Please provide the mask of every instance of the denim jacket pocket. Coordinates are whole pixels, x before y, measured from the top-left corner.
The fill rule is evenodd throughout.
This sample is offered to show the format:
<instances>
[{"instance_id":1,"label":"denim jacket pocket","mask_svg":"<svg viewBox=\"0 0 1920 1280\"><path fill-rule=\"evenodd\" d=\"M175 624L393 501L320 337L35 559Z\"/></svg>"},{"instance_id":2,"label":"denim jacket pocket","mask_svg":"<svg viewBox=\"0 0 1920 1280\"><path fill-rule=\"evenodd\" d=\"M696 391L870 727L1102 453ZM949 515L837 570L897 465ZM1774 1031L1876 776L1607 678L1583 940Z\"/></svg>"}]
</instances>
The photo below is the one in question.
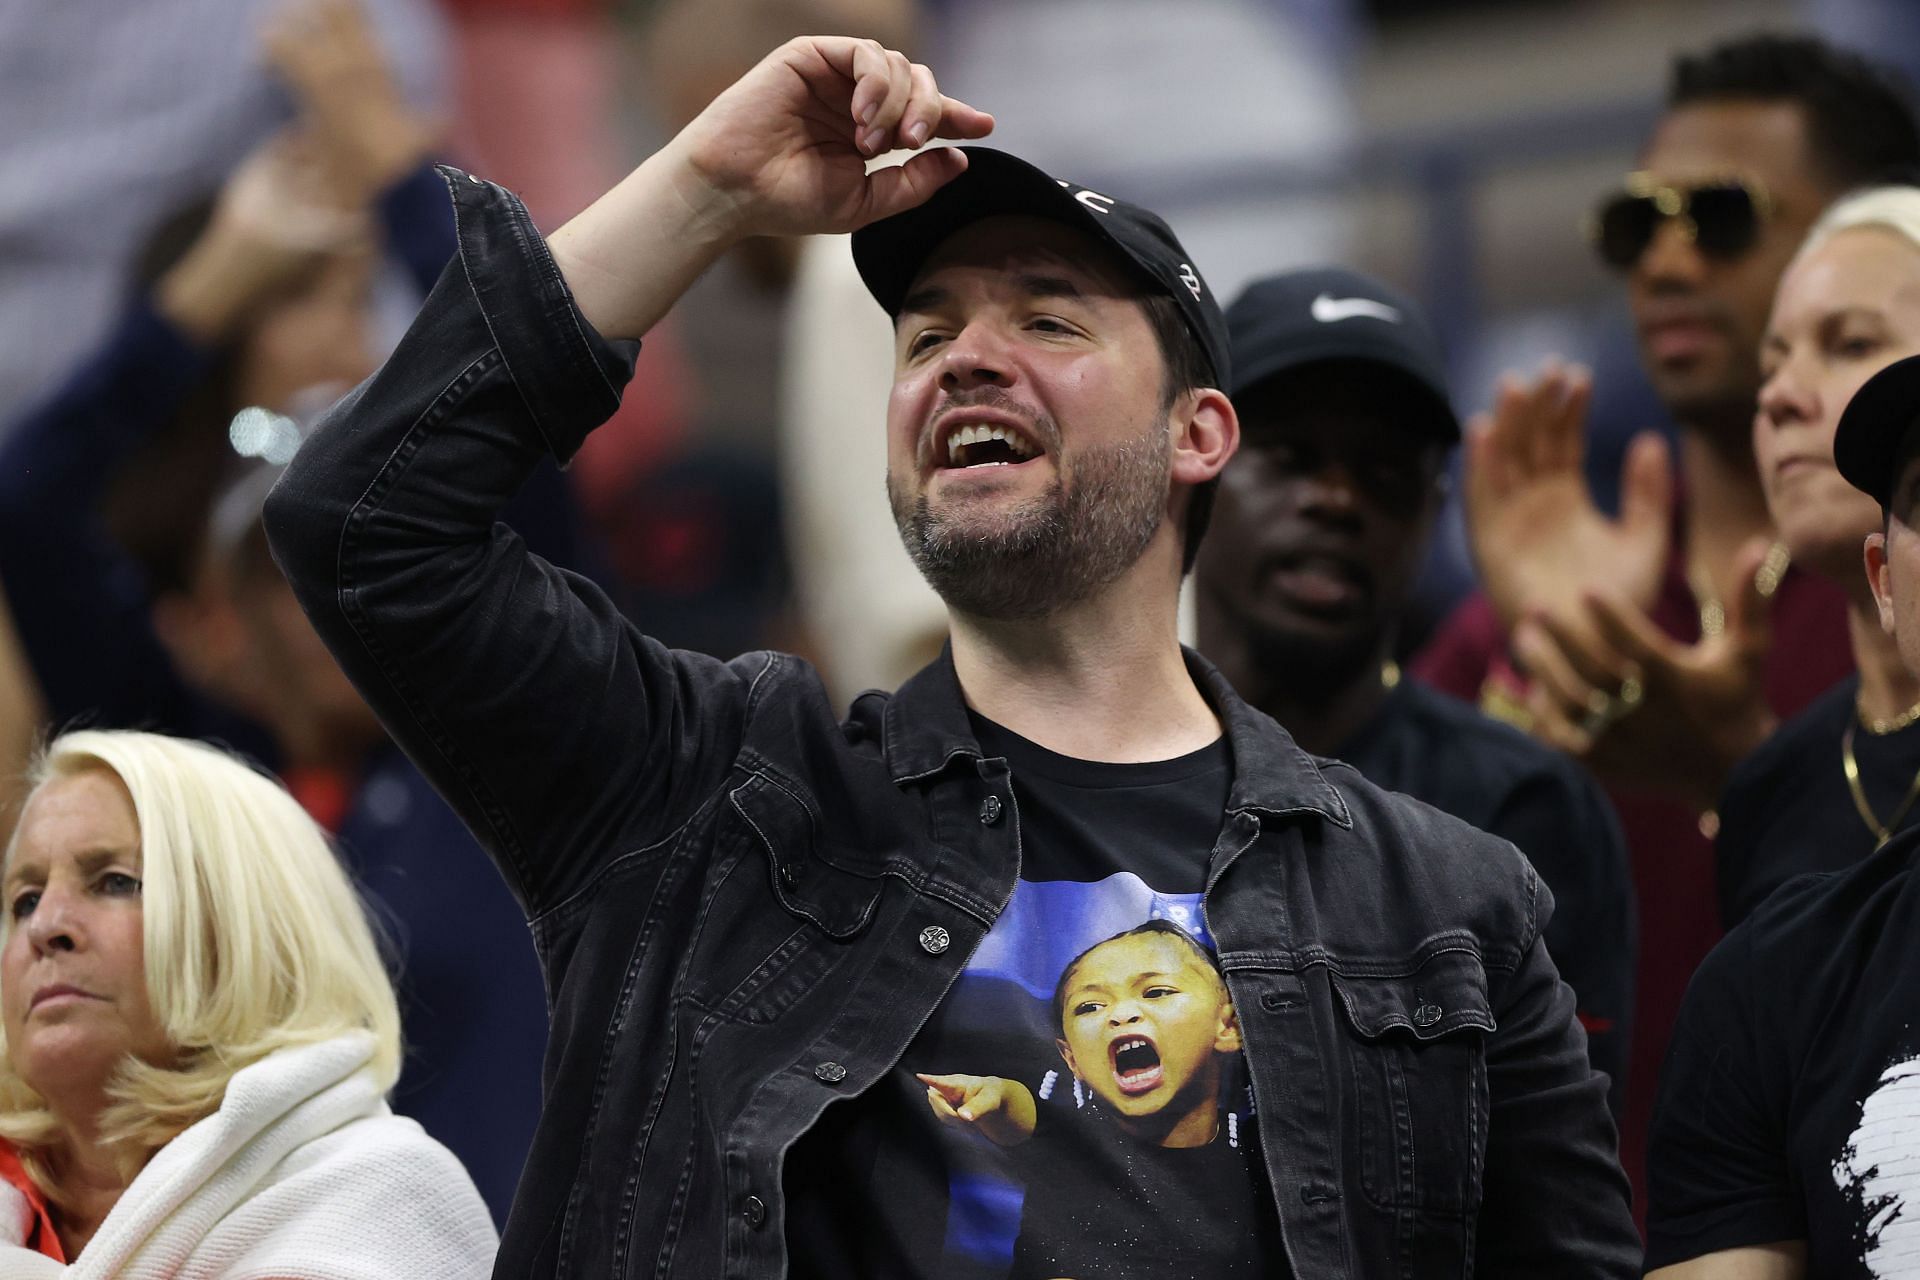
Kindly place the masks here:
<instances>
[{"instance_id":1,"label":"denim jacket pocket","mask_svg":"<svg viewBox=\"0 0 1920 1280\"><path fill-rule=\"evenodd\" d=\"M1485 971L1478 956L1467 950L1448 950L1430 956L1412 973L1391 976L1330 973L1332 984L1353 1035L1345 1048L1351 1084L1351 1109L1363 1192L1377 1207L1449 1215L1468 1215L1478 1207L1487 1123L1486 1037L1497 1027L1490 1008Z\"/></svg>"},{"instance_id":2,"label":"denim jacket pocket","mask_svg":"<svg viewBox=\"0 0 1920 1280\"><path fill-rule=\"evenodd\" d=\"M881 873L849 869L848 860L831 857L817 816L796 790L763 772L755 772L729 793L729 803L754 831L766 856L766 872L775 898L788 913L812 923L834 939L844 941L862 932L872 922L883 884Z\"/></svg>"}]
</instances>

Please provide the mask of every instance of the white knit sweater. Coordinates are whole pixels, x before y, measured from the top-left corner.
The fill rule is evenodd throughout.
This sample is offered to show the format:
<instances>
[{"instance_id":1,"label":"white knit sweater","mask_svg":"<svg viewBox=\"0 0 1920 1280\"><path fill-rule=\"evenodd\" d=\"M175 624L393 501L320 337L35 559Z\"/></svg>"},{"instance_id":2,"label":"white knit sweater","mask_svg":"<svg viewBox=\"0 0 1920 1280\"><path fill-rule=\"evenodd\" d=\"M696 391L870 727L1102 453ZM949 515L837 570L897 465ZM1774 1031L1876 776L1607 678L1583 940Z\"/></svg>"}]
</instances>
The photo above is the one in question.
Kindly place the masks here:
<instances>
[{"instance_id":1,"label":"white knit sweater","mask_svg":"<svg viewBox=\"0 0 1920 1280\"><path fill-rule=\"evenodd\" d=\"M372 1037L356 1034L275 1054L233 1075L220 1109L164 1146L129 1186L76 1262L64 1267L23 1248L28 1219L24 1197L0 1183L0 1280L106 1280L438 1280L472 1280L490 1275L497 1239L488 1213L464 1167L414 1122L391 1114L365 1068L372 1054Z\"/></svg>"}]
</instances>

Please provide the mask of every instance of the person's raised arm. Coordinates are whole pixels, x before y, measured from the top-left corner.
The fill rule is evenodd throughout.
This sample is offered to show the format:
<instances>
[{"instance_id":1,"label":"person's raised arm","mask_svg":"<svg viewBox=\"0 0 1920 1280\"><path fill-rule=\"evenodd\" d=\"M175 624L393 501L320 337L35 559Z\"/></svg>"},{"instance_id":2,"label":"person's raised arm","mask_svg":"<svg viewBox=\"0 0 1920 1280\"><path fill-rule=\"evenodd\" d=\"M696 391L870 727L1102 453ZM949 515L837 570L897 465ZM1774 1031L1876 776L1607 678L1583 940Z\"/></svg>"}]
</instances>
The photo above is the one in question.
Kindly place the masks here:
<instances>
[{"instance_id":1,"label":"person's raised arm","mask_svg":"<svg viewBox=\"0 0 1920 1280\"><path fill-rule=\"evenodd\" d=\"M469 175L451 176L460 252L385 368L343 402L303 448L267 505L273 549L319 632L390 729L486 843L530 911L539 911L584 884L604 858L650 845L706 802L731 765L765 657L728 664L668 651L637 632L598 590L534 557L493 517L545 453L565 462L617 405L634 349L611 340L640 337L717 254L745 236L848 230L922 200L965 163L944 150L868 176L865 159L907 136L979 137L991 119L939 95L930 73L865 40L821 38L790 41L723 94L686 131L552 238L551 252L512 195Z\"/></svg>"},{"instance_id":2,"label":"person's raised arm","mask_svg":"<svg viewBox=\"0 0 1920 1280\"><path fill-rule=\"evenodd\" d=\"M551 237L551 251L585 318L607 338L639 338L666 312L697 276L730 246L753 235L790 236L845 232L915 206L965 169L964 154L944 147L925 152L900 165L867 173L868 159L896 147L917 147L934 138L982 138L992 127L991 116L940 94L929 69L871 40L803 37L783 45L722 95L658 153Z\"/></svg>"}]
</instances>

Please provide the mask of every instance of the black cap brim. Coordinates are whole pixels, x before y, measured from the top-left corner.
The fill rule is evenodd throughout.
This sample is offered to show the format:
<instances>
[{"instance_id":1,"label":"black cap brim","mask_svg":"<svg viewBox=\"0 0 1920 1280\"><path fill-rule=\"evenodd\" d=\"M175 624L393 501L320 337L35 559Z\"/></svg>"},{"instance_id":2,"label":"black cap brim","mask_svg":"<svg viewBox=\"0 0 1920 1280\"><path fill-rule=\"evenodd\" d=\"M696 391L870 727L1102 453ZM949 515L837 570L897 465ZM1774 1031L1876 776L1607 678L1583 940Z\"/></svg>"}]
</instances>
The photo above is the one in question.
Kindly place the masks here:
<instances>
[{"instance_id":1,"label":"black cap brim","mask_svg":"<svg viewBox=\"0 0 1920 1280\"><path fill-rule=\"evenodd\" d=\"M898 317L910 289L928 261L945 241L976 221L999 216L1039 217L1073 228L1109 250L1149 293L1172 298L1210 366L1215 385L1224 387L1229 371L1225 319L1169 226L1150 210L1061 181L1018 157L989 148L964 147L969 167L919 206L865 226L852 234L852 254L864 283L889 316Z\"/></svg>"},{"instance_id":2,"label":"black cap brim","mask_svg":"<svg viewBox=\"0 0 1920 1280\"><path fill-rule=\"evenodd\" d=\"M1010 154L989 148L961 148L968 158L968 168L918 207L860 228L853 236L853 255L860 274L870 292L891 317L898 314L911 285L938 247L954 234L977 221L996 216L1038 216L1066 224L1111 247L1131 267L1132 257L1092 213L1046 172Z\"/></svg>"},{"instance_id":3,"label":"black cap brim","mask_svg":"<svg viewBox=\"0 0 1920 1280\"><path fill-rule=\"evenodd\" d=\"M1920 355L1901 359L1874 374L1855 394L1843 412L1834 439L1835 463L1841 475L1854 487L1875 498L1883 508L1890 507L1904 440L1920 415Z\"/></svg>"}]
</instances>

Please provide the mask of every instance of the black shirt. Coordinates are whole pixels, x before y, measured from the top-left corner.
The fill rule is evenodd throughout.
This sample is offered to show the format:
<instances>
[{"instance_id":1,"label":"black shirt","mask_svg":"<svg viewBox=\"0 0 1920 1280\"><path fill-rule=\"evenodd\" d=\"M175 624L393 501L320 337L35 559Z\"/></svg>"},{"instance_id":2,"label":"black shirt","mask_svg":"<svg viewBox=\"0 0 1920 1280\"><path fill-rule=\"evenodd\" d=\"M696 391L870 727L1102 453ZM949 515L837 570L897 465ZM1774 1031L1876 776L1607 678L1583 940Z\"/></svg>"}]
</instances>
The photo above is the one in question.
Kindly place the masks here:
<instances>
[{"instance_id":1,"label":"black shirt","mask_svg":"<svg viewBox=\"0 0 1920 1280\"><path fill-rule=\"evenodd\" d=\"M1920 833L1910 829L1851 871L1801 878L1775 893L1714 950L1692 980L1671 1043L1651 1133L1648 1267L1655 1268L1733 1248L1792 1240L1807 1241L1807 1275L1826 1278L1910 1276L1920 1264L1920 956L1920 880L1913 874Z\"/></svg>"},{"instance_id":2,"label":"black shirt","mask_svg":"<svg viewBox=\"0 0 1920 1280\"><path fill-rule=\"evenodd\" d=\"M1840 682L1788 721L1734 770L1719 805L1721 827L1716 846L1718 892L1722 923L1731 930L1780 885L1805 873L1844 870L1873 853L1878 837L1859 814L1843 771L1842 738L1854 719L1860 679L1854 675ZM1899 814L1920 774L1920 723L1883 736L1855 728L1853 748L1865 797L1883 825ZM1896 830L1920 821L1920 804L1902 814Z\"/></svg>"},{"instance_id":3,"label":"black shirt","mask_svg":"<svg viewBox=\"0 0 1920 1280\"><path fill-rule=\"evenodd\" d=\"M1625 845L1613 807L1593 778L1571 760L1457 699L1405 678L1390 691L1373 720L1336 753L1374 783L1415 798L1514 844L1528 857L1553 894L1556 908L1546 930L1547 946L1564 980L1576 993L1580 1018L1588 1033L1590 1062L1610 1077L1610 1103L1618 1117L1625 1083L1632 1003L1635 946L1633 884Z\"/></svg>"},{"instance_id":4,"label":"black shirt","mask_svg":"<svg viewBox=\"0 0 1920 1280\"><path fill-rule=\"evenodd\" d=\"M1201 899L1231 780L1231 756L1225 739L1185 757L1144 764L1101 764L1062 757L975 716L973 726L986 754L1009 760L1023 863L1013 896L903 1060L867 1094L830 1108L789 1154L785 1168L791 1274L797 1277L1171 1277L1285 1276L1274 1206L1262 1171L1231 1005L1211 957ZM946 1116L923 1075L959 1090L958 1077L1027 1093L1036 1120L1024 1138ZM1162 1146L1162 1132L1174 1117L1186 1117L1176 1146ZM1151 920L1158 931L1115 940ZM1074 982L1055 992L1069 966Z\"/></svg>"}]
</instances>

